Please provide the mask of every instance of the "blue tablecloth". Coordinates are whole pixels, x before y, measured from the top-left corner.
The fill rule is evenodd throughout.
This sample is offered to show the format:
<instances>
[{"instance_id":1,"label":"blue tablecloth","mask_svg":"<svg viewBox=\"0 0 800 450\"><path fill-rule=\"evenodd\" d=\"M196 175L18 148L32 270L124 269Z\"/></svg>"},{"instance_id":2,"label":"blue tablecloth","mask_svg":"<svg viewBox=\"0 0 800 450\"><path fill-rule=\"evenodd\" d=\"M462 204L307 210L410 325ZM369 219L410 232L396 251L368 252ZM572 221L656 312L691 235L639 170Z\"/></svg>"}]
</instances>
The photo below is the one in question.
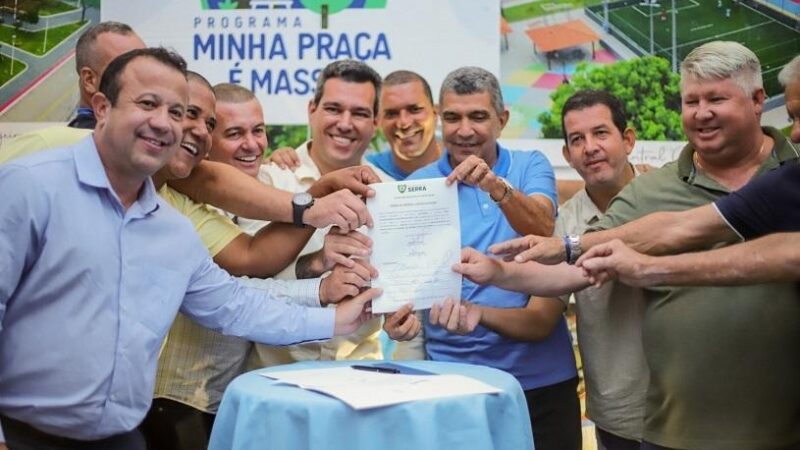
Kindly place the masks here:
<instances>
[{"instance_id":1,"label":"blue tablecloth","mask_svg":"<svg viewBox=\"0 0 800 450\"><path fill-rule=\"evenodd\" d=\"M218 412L211 437L210 450L301 450L305 449L336 450L440 450L499 449L520 450L533 448L532 433L524 394L518 382L508 373L487 367L463 364L427 361L403 361L399 364L436 373L464 375L485 382L502 390L501 394L481 394L417 401L367 410L355 410L337 399L293 386L282 385L257 374L266 372L307 368L322 368L351 363L347 361L325 362L313 361L262 369L238 376L227 388ZM358 364L371 364L360 360Z\"/></svg>"}]
</instances>

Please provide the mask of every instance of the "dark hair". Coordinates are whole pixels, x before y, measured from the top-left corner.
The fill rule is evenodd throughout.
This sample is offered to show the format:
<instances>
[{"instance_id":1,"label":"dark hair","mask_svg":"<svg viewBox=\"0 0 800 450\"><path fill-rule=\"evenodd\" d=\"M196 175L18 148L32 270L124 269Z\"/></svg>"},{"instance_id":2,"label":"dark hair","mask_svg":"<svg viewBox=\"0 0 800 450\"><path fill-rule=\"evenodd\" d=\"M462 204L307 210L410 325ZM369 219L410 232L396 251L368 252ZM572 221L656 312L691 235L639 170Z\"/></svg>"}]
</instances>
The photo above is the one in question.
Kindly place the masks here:
<instances>
[{"instance_id":1,"label":"dark hair","mask_svg":"<svg viewBox=\"0 0 800 450\"><path fill-rule=\"evenodd\" d=\"M216 94L214 88L208 80L204 76L197 72L191 70L187 70L186 73L187 81L197 81L206 86L212 93L216 98Z\"/></svg>"},{"instance_id":2,"label":"dark hair","mask_svg":"<svg viewBox=\"0 0 800 450\"><path fill-rule=\"evenodd\" d=\"M567 134L564 122L564 119L567 113L574 110L580 110L597 105L604 105L610 110L613 123L622 135L627 127L627 116L624 107L619 99L608 92L603 90L596 90L588 89L578 91L569 97L562 107L561 118L562 132L565 141L568 145Z\"/></svg>"},{"instance_id":3,"label":"dark hair","mask_svg":"<svg viewBox=\"0 0 800 450\"><path fill-rule=\"evenodd\" d=\"M110 21L104 21L90 27L80 36L76 44L76 51L76 70L80 73L81 68L87 66L96 71L94 56L95 52L93 45L97 42L98 36L104 33L111 33L121 35L128 35L135 34L132 28L128 25L120 22Z\"/></svg>"},{"instance_id":4,"label":"dark hair","mask_svg":"<svg viewBox=\"0 0 800 450\"><path fill-rule=\"evenodd\" d=\"M174 69L179 72L185 77L187 76L187 66L185 61L181 56L174 52L161 47L152 47L132 50L121 55L111 61L102 76L99 89L109 100L112 106L115 105L121 88L120 83L120 77L129 63L135 59L141 57L147 57L152 58L165 65Z\"/></svg>"},{"instance_id":5,"label":"dark hair","mask_svg":"<svg viewBox=\"0 0 800 450\"><path fill-rule=\"evenodd\" d=\"M376 115L379 107L379 100L381 84L381 77L376 71L366 64L357 60L347 59L333 62L327 65L322 71L317 81L315 95L313 100L315 105L319 103L324 93L324 85L327 80L336 78L341 79L347 82L358 83L370 82L373 86L375 90L375 97L373 105L373 114Z\"/></svg>"},{"instance_id":6,"label":"dark hair","mask_svg":"<svg viewBox=\"0 0 800 450\"><path fill-rule=\"evenodd\" d=\"M415 72L406 70L400 70L389 73L383 80L383 86L393 86L411 83L412 82L419 82L422 86L425 95L432 105L434 105L434 101L432 96L432 92L429 84L422 76Z\"/></svg>"}]
</instances>

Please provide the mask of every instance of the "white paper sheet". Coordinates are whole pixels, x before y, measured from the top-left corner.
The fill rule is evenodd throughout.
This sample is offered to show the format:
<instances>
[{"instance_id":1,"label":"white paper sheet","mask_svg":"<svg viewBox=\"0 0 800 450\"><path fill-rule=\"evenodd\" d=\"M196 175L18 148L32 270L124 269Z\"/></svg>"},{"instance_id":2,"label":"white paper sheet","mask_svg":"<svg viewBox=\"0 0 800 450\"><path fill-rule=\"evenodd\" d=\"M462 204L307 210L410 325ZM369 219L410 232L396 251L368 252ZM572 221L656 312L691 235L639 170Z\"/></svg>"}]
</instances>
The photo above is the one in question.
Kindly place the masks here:
<instances>
[{"instance_id":1,"label":"white paper sheet","mask_svg":"<svg viewBox=\"0 0 800 450\"><path fill-rule=\"evenodd\" d=\"M261 375L278 381L325 394L338 399L355 409L365 409L391 405L411 401L474 394L493 394L501 392L501 390L484 382L460 375L417 375L393 374L356 370L348 366L334 368L314 369L262 373Z\"/></svg>"},{"instance_id":2,"label":"white paper sheet","mask_svg":"<svg viewBox=\"0 0 800 450\"><path fill-rule=\"evenodd\" d=\"M448 296L458 303L461 292L461 275L452 271L451 266L460 261L460 228L457 185L445 186L444 178L374 184L370 186L377 192L375 196L367 200L367 206L373 218L374 227L367 233L374 242L369 262L379 271L379 278L372 280L372 286L383 288L383 294L372 301L372 310L376 313L392 312L409 302L414 302L414 310L430 308L434 303L442 303Z\"/></svg>"}]
</instances>

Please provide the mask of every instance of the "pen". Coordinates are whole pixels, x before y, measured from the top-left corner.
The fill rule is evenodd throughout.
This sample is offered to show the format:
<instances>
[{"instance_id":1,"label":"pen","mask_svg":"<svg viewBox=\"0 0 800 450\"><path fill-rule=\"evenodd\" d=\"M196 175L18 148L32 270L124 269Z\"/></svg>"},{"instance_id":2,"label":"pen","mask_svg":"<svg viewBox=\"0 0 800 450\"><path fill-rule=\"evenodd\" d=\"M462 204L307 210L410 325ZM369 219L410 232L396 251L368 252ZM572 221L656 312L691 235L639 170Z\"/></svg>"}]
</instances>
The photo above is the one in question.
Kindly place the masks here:
<instances>
[{"instance_id":1,"label":"pen","mask_svg":"<svg viewBox=\"0 0 800 450\"><path fill-rule=\"evenodd\" d=\"M382 373L399 374L400 372L398 369L381 367L376 366L358 365L352 365L351 367L356 370L368 371Z\"/></svg>"}]
</instances>

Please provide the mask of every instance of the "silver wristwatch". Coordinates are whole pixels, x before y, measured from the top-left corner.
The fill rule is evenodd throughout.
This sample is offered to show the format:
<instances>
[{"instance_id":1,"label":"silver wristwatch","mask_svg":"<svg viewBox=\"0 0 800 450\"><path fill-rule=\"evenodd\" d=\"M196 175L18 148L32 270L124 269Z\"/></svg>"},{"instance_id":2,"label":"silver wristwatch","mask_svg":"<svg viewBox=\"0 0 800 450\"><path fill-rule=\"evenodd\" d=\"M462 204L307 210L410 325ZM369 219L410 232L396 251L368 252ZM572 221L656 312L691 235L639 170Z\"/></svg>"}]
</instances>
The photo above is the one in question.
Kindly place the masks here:
<instances>
[{"instance_id":1,"label":"silver wristwatch","mask_svg":"<svg viewBox=\"0 0 800 450\"><path fill-rule=\"evenodd\" d=\"M580 236L576 235L566 235L564 238L566 253L566 262L571 265L575 263L581 255L582 252L580 242Z\"/></svg>"}]
</instances>

